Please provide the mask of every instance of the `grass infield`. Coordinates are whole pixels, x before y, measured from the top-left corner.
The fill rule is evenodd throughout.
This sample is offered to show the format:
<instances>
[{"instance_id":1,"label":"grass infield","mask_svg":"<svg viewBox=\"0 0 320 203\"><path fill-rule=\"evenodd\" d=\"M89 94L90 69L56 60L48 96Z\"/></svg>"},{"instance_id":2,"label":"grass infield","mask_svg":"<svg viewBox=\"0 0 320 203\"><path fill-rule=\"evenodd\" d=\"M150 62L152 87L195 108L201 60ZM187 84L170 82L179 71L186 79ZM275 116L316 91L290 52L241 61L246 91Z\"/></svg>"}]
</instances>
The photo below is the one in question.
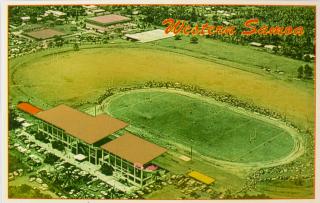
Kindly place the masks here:
<instances>
[{"instance_id":1,"label":"grass infield","mask_svg":"<svg viewBox=\"0 0 320 203\"><path fill-rule=\"evenodd\" d=\"M294 142L290 134L283 129L270 123L233 111L227 107L207 102L203 100L182 95L176 93L159 91L136 92L130 92L114 98L110 100L107 106L107 111L112 115L144 130L156 135L158 139L166 140L175 143L179 143L188 147L192 146L194 151L206 156L227 161L246 163L253 162L269 161L282 158L289 154L292 150Z\"/></svg>"}]
</instances>

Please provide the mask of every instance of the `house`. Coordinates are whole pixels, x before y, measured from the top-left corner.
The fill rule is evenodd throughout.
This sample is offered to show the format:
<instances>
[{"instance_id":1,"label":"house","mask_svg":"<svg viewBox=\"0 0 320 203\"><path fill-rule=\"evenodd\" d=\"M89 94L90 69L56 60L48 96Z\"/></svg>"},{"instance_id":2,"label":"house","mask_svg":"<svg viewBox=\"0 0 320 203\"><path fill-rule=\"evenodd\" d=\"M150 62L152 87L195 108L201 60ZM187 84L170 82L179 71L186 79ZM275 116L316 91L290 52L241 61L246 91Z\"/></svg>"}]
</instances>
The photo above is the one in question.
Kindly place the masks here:
<instances>
[{"instance_id":1,"label":"house","mask_svg":"<svg viewBox=\"0 0 320 203\"><path fill-rule=\"evenodd\" d=\"M87 10L94 10L98 8L96 5L82 5L84 6L81 6Z\"/></svg>"},{"instance_id":2,"label":"house","mask_svg":"<svg viewBox=\"0 0 320 203\"><path fill-rule=\"evenodd\" d=\"M306 54L302 57L305 59L308 55L312 61L313 60L315 59L315 55L313 54Z\"/></svg>"},{"instance_id":3,"label":"house","mask_svg":"<svg viewBox=\"0 0 320 203\"><path fill-rule=\"evenodd\" d=\"M260 43L254 42L250 42L249 45L256 47L262 47L262 44Z\"/></svg>"},{"instance_id":4,"label":"house","mask_svg":"<svg viewBox=\"0 0 320 203\"><path fill-rule=\"evenodd\" d=\"M46 12L45 10L44 16L54 15L52 16L59 18L66 16L67 14L63 12L55 10L47 10Z\"/></svg>"},{"instance_id":5,"label":"house","mask_svg":"<svg viewBox=\"0 0 320 203\"><path fill-rule=\"evenodd\" d=\"M94 16L99 16L104 15L106 11L103 9L96 9L91 11Z\"/></svg>"},{"instance_id":6,"label":"house","mask_svg":"<svg viewBox=\"0 0 320 203\"><path fill-rule=\"evenodd\" d=\"M26 22L30 21L30 17L29 16L26 16L19 18L23 21L21 22Z\"/></svg>"},{"instance_id":7,"label":"house","mask_svg":"<svg viewBox=\"0 0 320 203\"><path fill-rule=\"evenodd\" d=\"M230 24L230 22L226 21L224 21L221 23L227 26L231 25Z\"/></svg>"},{"instance_id":8,"label":"house","mask_svg":"<svg viewBox=\"0 0 320 203\"><path fill-rule=\"evenodd\" d=\"M265 45L264 47L267 51L272 52L276 46L274 45Z\"/></svg>"}]
</instances>

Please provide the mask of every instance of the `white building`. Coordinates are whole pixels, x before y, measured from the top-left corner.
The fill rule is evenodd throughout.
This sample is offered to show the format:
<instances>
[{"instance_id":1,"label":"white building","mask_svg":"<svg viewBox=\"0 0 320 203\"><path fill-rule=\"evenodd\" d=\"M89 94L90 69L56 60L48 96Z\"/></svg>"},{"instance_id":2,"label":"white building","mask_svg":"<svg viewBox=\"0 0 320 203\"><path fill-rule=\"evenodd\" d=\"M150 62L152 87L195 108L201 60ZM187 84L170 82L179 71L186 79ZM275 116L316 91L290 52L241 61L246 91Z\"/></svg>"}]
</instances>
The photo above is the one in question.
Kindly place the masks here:
<instances>
[{"instance_id":1,"label":"white building","mask_svg":"<svg viewBox=\"0 0 320 203\"><path fill-rule=\"evenodd\" d=\"M21 17L21 20L24 22L30 21L30 17L28 16L23 16L25 17Z\"/></svg>"},{"instance_id":2,"label":"white building","mask_svg":"<svg viewBox=\"0 0 320 203\"><path fill-rule=\"evenodd\" d=\"M66 13L60 11L54 10L49 10L45 11L44 17L45 16L52 15L58 18L66 16Z\"/></svg>"},{"instance_id":3,"label":"white building","mask_svg":"<svg viewBox=\"0 0 320 203\"><path fill-rule=\"evenodd\" d=\"M260 43L254 42L250 42L252 43L249 43L249 45L257 47L261 47L263 45Z\"/></svg>"}]
</instances>

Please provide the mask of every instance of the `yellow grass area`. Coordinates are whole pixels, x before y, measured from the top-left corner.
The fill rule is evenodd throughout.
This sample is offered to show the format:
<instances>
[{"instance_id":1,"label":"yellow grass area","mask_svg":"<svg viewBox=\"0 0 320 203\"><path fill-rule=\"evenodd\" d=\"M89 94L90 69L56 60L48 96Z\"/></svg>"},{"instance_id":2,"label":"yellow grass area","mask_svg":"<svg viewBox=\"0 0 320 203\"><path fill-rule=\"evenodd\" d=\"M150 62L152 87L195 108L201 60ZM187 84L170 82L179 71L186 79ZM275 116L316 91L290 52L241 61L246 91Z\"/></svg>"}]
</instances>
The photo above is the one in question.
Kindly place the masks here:
<instances>
[{"instance_id":1,"label":"yellow grass area","mask_svg":"<svg viewBox=\"0 0 320 203\"><path fill-rule=\"evenodd\" d=\"M188 173L188 177L189 176L199 181L208 185L215 182L215 179L212 178L201 173L196 171L191 171L193 172Z\"/></svg>"},{"instance_id":2,"label":"yellow grass area","mask_svg":"<svg viewBox=\"0 0 320 203\"><path fill-rule=\"evenodd\" d=\"M284 81L272 79L267 77L207 61L188 56L163 51L138 48L102 48L98 49L85 49L75 52L69 52L56 55L52 55L36 58L28 63L16 68L14 79L17 85L10 90L13 91L17 88L21 88L24 92L36 98L40 98L50 104L55 105L59 103L65 103L93 101L109 87L115 87L131 85L151 80L162 81L173 81L197 85L207 89L231 94L248 101L286 114L288 118L293 120L300 124L313 123L314 117L314 102L313 91Z\"/></svg>"}]
</instances>

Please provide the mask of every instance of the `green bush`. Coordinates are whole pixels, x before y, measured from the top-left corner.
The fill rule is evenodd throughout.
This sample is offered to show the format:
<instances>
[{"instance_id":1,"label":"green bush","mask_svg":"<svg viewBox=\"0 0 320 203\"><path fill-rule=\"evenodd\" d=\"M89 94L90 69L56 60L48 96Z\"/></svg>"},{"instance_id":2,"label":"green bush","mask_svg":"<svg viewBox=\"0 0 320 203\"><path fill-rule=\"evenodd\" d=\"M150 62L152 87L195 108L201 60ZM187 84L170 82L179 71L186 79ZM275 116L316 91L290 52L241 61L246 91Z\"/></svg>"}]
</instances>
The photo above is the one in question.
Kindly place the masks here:
<instances>
[{"instance_id":1,"label":"green bush","mask_svg":"<svg viewBox=\"0 0 320 203\"><path fill-rule=\"evenodd\" d=\"M8 190L8 194L9 198L27 198L25 199L36 198L49 199L53 197L49 195L41 193L42 192L38 189L33 189L31 186L24 184L20 186L9 186Z\"/></svg>"},{"instance_id":2,"label":"green bush","mask_svg":"<svg viewBox=\"0 0 320 203\"><path fill-rule=\"evenodd\" d=\"M113 168L107 164L103 164L101 167L101 169L100 169L102 173L108 176L111 176L113 173Z\"/></svg>"},{"instance_id":3,"label":"green bush","mask_svg":"<svg viewBox=\"0 0 320 203\"><path fill-rule=\"evenodd\" d=\"M9 112L9 130L15 129L21 127L21 123L20 123L14 119L17 117L17 113L12 109L10 109Z\"/></svg>"},{"instance_id":4,"label":"green bush","mask_svg":"<svg viewBox=\"0 0 320 203\"><path fill-rule=\"evenodd\" d=\"M51 153L47 154L44 160L44 163L50 164L54 164L55 162L59 160L59 157Z\"/></svg>"},{"instance_id":5,"label":"green bush","mask_svg":"<svg viewBox=\"0 0 320 203\"><path fill-rule=\"evenodd\" d=\"M44 134L40 133L36 133L35 135L35 139L36 139L45 143L49 143L49 140L48 139Z\"/></svg>"},{"instance_id":6,"label":"green bush","mask_svg":"<svg viewBox=\"0 0 320 203\"><path fill-rule=\"evenodd\" d=\"M194 36L190 38L190 43L197 44L198 42L198 38L195 36Z\"/></svg>"},{"instance_id":7,"label":"green bush","mask_svg":"<svg viewBox=\"0 0 320 203\"><path fill-rule=\"evenodd\" d=\"M53 148L59 150L60 151L64 151L65 146L64 145L61 141L55 140L56 141L52 141L52 143L51 143Z\"/></svg>"}]
</instances>

